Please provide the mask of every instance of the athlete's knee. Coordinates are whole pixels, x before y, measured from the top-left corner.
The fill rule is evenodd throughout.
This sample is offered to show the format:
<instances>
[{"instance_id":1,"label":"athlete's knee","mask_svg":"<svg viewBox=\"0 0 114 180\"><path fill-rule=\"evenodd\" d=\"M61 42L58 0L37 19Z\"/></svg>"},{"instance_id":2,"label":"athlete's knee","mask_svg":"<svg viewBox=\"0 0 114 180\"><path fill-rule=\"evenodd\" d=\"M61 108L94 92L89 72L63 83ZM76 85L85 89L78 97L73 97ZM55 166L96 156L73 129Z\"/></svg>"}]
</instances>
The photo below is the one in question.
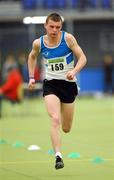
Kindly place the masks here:
<instances>
[{"instance_id":1,"label":"athlete's knee","mask_svg":"<svg viewBox=\"0 0 114 180\"><path fill-rule=\"evenodd\" d=\"M59 116L55 114L51 114L51 116L50 116L52 120L51 124L52 122L52 126L53 126L55 127L60 126L60 120Z\"/></svg>"},{"instance_id":2,"label":"athlete's knee","mask_svg":"<svg viewBox=\"0 0 114 180\"><path fill-rule=\"evenodd\" d=\"M71 128L69 127L65 127L63 126L62 128L63 132L68 133L69 133Z\"/></svg>"}]
</instances>

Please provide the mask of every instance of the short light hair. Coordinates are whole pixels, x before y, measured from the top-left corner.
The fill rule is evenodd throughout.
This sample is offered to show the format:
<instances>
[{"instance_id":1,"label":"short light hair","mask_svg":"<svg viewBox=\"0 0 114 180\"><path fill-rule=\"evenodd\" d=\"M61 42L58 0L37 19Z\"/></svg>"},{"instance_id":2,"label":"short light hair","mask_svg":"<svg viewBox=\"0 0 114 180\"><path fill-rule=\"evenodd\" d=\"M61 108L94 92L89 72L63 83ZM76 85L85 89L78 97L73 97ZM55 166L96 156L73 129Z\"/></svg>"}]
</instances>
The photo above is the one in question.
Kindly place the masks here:
<instances>
[{"instance_id":1,"label":"short light hair","mask_svg":"<svg viewBox=\"0 0 114 180\"><path fill-rule=\"evenodd\" d=\"M59 21L63 22L61 16L58 14L56 13L52 13L48 15L46 20L46 24L47 24L49 20L56 21L54 22L59 22Z\"/></svg>"}]
</instances>

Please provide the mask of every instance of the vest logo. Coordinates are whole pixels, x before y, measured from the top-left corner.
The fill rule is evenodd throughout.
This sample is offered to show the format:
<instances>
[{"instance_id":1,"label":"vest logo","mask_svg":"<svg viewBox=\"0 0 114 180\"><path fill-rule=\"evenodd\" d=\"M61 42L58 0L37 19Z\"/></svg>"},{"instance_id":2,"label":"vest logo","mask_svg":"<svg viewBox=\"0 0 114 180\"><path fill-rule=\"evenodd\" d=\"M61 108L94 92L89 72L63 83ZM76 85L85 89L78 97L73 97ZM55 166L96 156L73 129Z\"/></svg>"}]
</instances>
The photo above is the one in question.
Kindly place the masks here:
<instances>
[{"instance_id":1,"label":"vest logo","mask_svg":"<svg viewBox=\"0 0 114 180\"><path fill-rule=\"evenodd\" d=\"M49 54L49 52L47 51L42 54L44 58L48 58Z\"/></svg>"}]
</instances>

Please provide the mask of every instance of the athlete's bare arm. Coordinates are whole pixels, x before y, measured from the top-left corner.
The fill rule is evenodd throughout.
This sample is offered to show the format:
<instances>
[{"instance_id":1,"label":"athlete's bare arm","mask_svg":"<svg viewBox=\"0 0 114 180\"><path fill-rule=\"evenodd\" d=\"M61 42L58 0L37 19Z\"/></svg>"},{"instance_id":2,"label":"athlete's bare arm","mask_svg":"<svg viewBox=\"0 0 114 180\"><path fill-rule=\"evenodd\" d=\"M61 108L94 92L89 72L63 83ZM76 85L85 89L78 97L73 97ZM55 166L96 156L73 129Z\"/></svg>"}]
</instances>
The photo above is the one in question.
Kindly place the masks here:
<instances>
[{"instance_id":1,"label":"athlete's bare arm","mask_svg":"<svg viewBox=\"0 0 114 180\"><path fill-rule=\"evenodd\" d=\"M35 87L34 83L35 84L34 76L34 72L36 64L38 53L39 55L40 45L40 39L36 39L33 43L32 49L28 57L28 63L29 77L29 85L28 85L30 89L33 89Z\"/></svg>"},{"instance_id":2,"label":"athlete's bare arm","mask_svg":"<svg viewBox=\"0 0 114 180\"><path fill-rule=\"evenodd\" d=\"M70 49L72 50L74 55L76 56L78 61L76 65L73 70L68 72L67 74L67 78L70 80L72 80L74 77L76 73L77 75L78 71L79 73L80 71L85 65L87 61L86 57L80 46L78 44L76 40L73 35L72 35L68 33L66 35L66 40Z\"/></svg>"}]
</instances>

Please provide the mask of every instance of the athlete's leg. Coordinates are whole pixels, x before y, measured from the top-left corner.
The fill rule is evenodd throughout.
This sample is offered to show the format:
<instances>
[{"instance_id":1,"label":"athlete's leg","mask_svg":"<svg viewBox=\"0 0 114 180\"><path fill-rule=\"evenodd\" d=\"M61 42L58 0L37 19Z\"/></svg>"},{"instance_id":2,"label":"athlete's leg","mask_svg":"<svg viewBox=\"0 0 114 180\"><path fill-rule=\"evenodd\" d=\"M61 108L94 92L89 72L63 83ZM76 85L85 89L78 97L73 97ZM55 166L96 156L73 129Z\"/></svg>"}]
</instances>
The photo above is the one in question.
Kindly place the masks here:
<instances>
[{"instance_id":1,"label":"athlete's leg","mask_svg":"<svg viewBox=\"0 0 114 180\"><path fill-rule=\"evenodd\" d=\"M52 94L48 95L47 95L44 97L47 110L49 115L51 119L51 137L53 148L55 152L56 154L56 152L60 152L61 143L60 134L61 118L61 103L59 99L56 95Z\"/></svg>"},{"instance_id":2,"label":"athlete's leg","mask_svg":"<svg viewBox=\"0 0 114 180\"><path fill-rule=\"evenodd\" d=\"M62 103L61 107L62 121L62 128L65 133L69 132L71 128L73 119L74 111L74 107L75 103L74 102L72 103Z\"/></svg>"}]
</instances>

